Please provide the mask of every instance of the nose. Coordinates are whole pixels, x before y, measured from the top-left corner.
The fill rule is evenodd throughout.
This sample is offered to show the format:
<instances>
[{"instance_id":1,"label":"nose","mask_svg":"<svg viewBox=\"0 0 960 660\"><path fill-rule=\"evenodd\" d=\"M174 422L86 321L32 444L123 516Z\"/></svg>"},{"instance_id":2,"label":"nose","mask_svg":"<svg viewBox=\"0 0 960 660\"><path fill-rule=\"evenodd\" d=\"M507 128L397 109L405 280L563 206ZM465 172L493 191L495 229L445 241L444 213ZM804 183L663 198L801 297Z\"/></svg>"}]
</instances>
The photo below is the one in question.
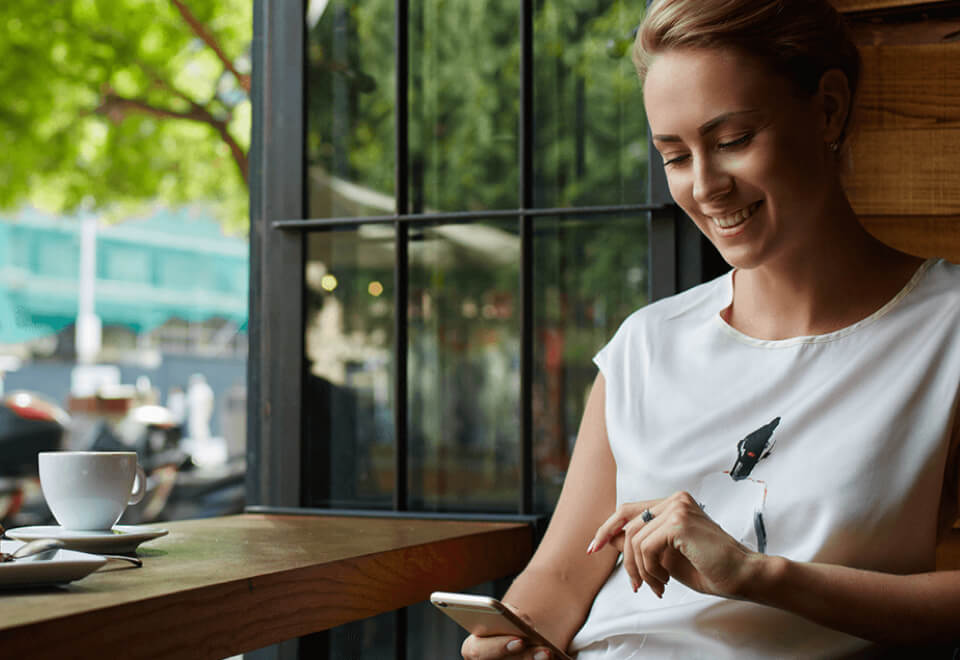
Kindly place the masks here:
<instances>
[{"instance_id":1,"label":"nose","mask_svg":"<svg viewBox=\"0 0 960 660\"><path fill-rule=\"evenodd\" d=\"M734 179L715 159L707 158L700 158L694 165L693 198L699 203L705 203L716 199L730 192L734 185Z\"/></svg>"}]
</instances>

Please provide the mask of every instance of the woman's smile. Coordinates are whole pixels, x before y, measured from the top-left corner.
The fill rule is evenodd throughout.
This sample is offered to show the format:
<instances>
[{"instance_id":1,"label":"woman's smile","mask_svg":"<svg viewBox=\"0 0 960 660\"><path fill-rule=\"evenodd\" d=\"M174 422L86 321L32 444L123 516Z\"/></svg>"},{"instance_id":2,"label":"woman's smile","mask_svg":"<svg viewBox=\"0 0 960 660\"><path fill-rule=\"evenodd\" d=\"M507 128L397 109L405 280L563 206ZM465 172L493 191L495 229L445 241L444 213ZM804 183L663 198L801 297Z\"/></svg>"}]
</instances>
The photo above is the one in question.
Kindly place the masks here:
<instances>
[{"instance_id":1,"label":"woman's smile","mask_svg":"<svg viewBox=\"0 0 960 660\"><path fill-rule=\"evenodd\" d=\"M735 211L731 213L706 213L704 214L712 220L716 227L722 230L730 230L739 227L757 211L762 203L761 200Z\"/></svg>"}]
</instances>

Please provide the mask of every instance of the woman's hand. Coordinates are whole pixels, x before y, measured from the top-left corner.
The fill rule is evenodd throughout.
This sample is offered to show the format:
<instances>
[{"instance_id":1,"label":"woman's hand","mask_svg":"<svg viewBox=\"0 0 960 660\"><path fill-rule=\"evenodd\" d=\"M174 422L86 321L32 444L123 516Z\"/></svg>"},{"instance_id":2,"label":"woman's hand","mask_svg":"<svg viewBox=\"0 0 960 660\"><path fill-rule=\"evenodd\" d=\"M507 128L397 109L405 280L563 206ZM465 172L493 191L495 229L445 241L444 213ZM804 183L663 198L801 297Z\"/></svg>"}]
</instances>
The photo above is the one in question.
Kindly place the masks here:
<instances>
[{"instance_id":1,"label":"woman's hand","mask_svg":"<svg viewBox=\"0 0 960 660\"><path fill-rule=\"evenodd\" d=\"M744 589L759 569L763 556L752 552L732 538L709 517L689 493L679 492L665 499L624 504L598 529L588 549L588 553L596 552L609 543L623 553L623 565L631 580L635 591L645 582L661 598L667 583L672 577L700 592L727 597L742 597ZM653 517L643 521L643 513L648 510Z\"/></svg>"},{"instance_id":2,"label":"woman's hand","mask_svg":"<svg viewBox=\"0 0 960 660\"><path fill-rule=\"evenodd\" d=\"M547 660L552 658L551 653L546 649L539 647L530 647L527 641L520 637L512 636L479 637L471 634L464 642L461 649L462 657L466 660L488 660L504 658L510 658L518 660Z\"/></svg>"},{"instance_id":3,"label":"woman's hand","mask_svg":"<svg viewBox=\"0 0 960 660\"><path fill-rule=\"evenodd\" d=\"M471 634L462 644L461 651L464 660L483 660L505 658L513 658L517 660L549 660L553 657L548 649L529 645L528 641L521 637L512 635L490 636L483 637ZM507 602L503 604L533 627L533 622L529 617Z\"/></svg>"}]
</instances>

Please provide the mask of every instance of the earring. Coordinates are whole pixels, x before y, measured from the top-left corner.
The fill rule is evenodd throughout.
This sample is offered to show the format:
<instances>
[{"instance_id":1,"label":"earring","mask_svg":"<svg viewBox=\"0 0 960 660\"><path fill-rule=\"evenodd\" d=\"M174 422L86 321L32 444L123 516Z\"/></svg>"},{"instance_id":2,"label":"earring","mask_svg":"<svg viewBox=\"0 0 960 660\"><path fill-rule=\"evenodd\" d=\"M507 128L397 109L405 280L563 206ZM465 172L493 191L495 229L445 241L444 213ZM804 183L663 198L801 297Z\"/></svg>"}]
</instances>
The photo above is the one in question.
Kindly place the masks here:
<instances>
[{"instance_id":1,"label":"earring","mask_svg":"<svg viewBox=\"0 0 960 660\"><path fill-rule=\"evenodd\" d=\"M841 145L839 140L835 140L837 141L834 141L829 144L829 148L831 152L836 153L840 150Z\"/></svg>"}]
</instances>

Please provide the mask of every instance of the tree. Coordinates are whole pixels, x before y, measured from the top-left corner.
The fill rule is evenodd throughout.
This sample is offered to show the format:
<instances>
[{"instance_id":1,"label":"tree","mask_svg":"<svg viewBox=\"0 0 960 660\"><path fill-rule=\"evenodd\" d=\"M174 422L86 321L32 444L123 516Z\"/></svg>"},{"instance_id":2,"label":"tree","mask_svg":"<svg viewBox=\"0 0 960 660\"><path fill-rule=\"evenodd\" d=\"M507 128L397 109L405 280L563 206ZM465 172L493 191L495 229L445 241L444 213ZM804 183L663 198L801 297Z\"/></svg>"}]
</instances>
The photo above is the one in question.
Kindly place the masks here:
<instances>
[{"instance_id":1,"label":"tree","mask_svg":"<svg viewBox=\"0 0 960 660\"><path fill-rule=\"evenodd\" d=\"M226 229L246 232L248 196L246 183L250 125L250 44L252 36L252 4L247 0L25 0L0 4L0 87L4 99L0 106L0 208L15 208L27 203L55 213L83 209L117 216L149 201L171 205L209 203Z\"/></svg>"}]
</instances>

